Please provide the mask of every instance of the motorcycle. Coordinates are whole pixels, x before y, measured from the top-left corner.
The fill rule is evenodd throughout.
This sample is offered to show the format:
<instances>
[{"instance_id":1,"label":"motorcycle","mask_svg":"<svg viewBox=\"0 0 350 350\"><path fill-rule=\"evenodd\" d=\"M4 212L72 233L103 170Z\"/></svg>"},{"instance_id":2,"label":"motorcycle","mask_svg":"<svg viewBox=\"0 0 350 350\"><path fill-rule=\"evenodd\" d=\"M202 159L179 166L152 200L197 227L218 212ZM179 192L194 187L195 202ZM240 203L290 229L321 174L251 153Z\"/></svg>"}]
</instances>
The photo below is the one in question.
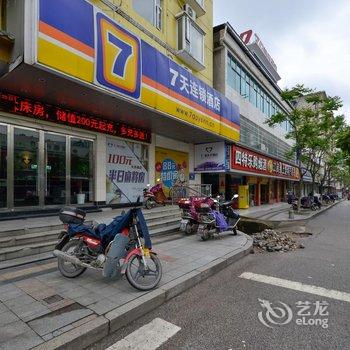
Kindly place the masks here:
<instances>
[{"instance_id":1,"label":"motorcycle","mask_svg":"<svg viewBox=\"0 0 350 350\"><path fill-rule=\"evenodd\" d=\"M139 290L150 290L156 287L162 278L162 268L161 263L156 253L152 251L152 245L146 222L140 207L131 208L128 212L124 212L119 216L115 217L109 225L101 224L95 227L84 224L86 214L83 210L72 207L67 207L60 210L59 217L64 224L65 230L61 232L53 253L58 259L58 268L62 275L69 278L75 278L81 275L88 268L100 270L104 277L117 278L125 274L128 281L133 287Z\"/></svg>"},{"instance_id":2,"label":"motorcycle","mask_svg":"<svg viewBox=\"0 0 350 350\"><path fill-rule=\"evenodd\" d=\"M199 223L197 233L201 238L203 240L207 240L215 235L217 235L224 231L232 231L233 235L237 235L237 226L240 219L239 214L235 213L232 207L233 203L238 196L236 193L230 201L225 202L211 199L211 200L204 203L199 203L195 206L198 213Z\"/></svg>"},{"instance_id":3,"label":"motorcycle","mask_svg":"<svg viewBox=\"0 0 350 350\"><path fill-rule=\"evenodd\" d=\"M335 203L336 200L339 199L338 195L336 194L328 194L329 197L331 202L334 203Z\"/></svg>"},{"instance_id":4,"label":"motorcycle","mask_svg":"<svg viewBox=\"0 0 350 350\"><path fill-rule=\"evenodd\" d=\"M302 197L301 200L301 208L306 209L310 209L313 211L317 211L315 210L321 209L321 204L318 198L319 197L309 196L307 197ZM296 211L298 208L298 200L299 199L295 198L292 203L292 209Z\"/></svg>"},{"instance_id":5,"label":"motorcycle","mask_svg":"<svg viewBox=\"0 0 350 350\"><path fill-rule=\"evenodd\" d=\"M166 203L166 197L163 191L161 184L158 184L150 188L149 189L150 185L148 183L147 188L143 188L143 195L144 205L147 209L151 209L157 206L158 205L165 205Z\"/></svg>"},{"instance_id":6,"label":"motorcycle","mask_svg":"<svg viewBox=\"0 0 350 350\"><path fill-rule=\"evenodd\" d=\"M322 195L322 200L325 204L329 205L327 204L330 204L331 200L330 196L326 194Z\"/></svg>"},{"instance_id":7,"label":"motorcycle","mask_svg":"<svg viewBox=\"0 0 350 350\"><path fill-rule=\"evenodd\" d=\"M195 208L195 203L200 203L204 202L208 199L207 198L199 197L192 197L188 198L182 198L178 201L178 205L181 210L182 208L180 227L180 231L184 232L187 234L191 234L196 232L198 228L198 214Z\"/></svg>"}]
</instances>

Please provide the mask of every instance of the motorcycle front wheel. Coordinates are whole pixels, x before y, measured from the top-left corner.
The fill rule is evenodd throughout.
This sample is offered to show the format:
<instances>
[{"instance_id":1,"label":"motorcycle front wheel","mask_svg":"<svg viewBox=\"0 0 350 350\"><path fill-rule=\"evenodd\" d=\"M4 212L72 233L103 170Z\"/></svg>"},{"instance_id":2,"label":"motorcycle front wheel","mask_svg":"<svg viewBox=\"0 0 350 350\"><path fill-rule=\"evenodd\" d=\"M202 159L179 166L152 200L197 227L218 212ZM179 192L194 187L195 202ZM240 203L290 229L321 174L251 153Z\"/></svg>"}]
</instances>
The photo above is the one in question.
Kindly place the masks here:
<instances>
[{"instance_id":1,"label":"motorcycle front wheel","mask_svg":"<svg viewBox=\"0 0 350 350\"><path fill-rule=\"evenodd\" d=\"M146 200L145 207L148 209L152 209L155 205L154 206L154 201L150 198Z\"/></svg>"},{"instance_id":2,"label":"motorcycle front wheel","mask_svg":"<svg viewBox=\"0 0 350 350\"><path fill-rule=\"evenodd\" d=\"M201 230L199 234L200 234L200 236L203 241L207 241L210 238L209 229L205 228Z\"/></svg>"},{"instance_id":3,"label":"motorcycle front wheel","mask_svg":"<svg viewBox=\"0 0 350 350\"><path fill-rule=\"evenodd\" d=\"M75 265L70 262L66 261L62 258L58 258L58 268L61 274L65 277L70 278L74 278L79 276L86 271L86 267L83 267ZM63 246L62 251L68 254L75 256L80 248L79 246L81 243L79 240L73 239Z\"/></svg>"},{"instance_id":4,"label":"motorcycle front wheel","mask_svg":"<svg viewBox=\"0 0 350 350\"><path fill-rule=\"evenodd\" d=\"M185 229L185 233L188 235L192 234L194 230L193 231L193 226L189 221L186 225Z\"/></svg>"},{"instance_id":5,"label":"motorcycle front wheel","mask_svg":"<svg viewBox=\"0 0 350 350\"><path fill-rule=\"evenodd\" d=\"M143 258L139 255L133 255L128 262L126 268L126 277L129 283L135 288L139 290L146 291L150 290L156 287L160 281L162 276L162 266L160 261L157 255L151 252L149 258L145 257L147 265L147 269L144 265Z\"/></svg>"}]
</instances>

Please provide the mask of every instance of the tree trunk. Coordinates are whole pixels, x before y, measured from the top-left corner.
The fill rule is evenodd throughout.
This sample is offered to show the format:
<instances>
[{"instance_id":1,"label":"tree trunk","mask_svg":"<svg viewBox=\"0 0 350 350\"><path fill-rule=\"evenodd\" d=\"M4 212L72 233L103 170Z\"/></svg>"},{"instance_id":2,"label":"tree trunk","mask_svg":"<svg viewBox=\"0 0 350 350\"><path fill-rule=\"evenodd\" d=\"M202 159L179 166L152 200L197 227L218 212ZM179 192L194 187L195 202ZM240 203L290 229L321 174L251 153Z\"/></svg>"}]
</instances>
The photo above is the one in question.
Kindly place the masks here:
<instances>
[{"instance_id":1,"label":"tree trunk","mask_svg":"<svg viewBox=\"0 0 350 350\"><path fill-rule=\"evenodd\" d=\"M301 207L301 196L303 181L303 179L301 178L298 183L297 190L298 204L297 211L299 214Z\"/></svg>"},{"instance_id":2,"label":"tree trunk","mask_svg":"<svg viewBox=\"0 0 350 350\"><path fill-rule=\"evenodd\" d=\"M316 175L312 174L312 196L314 194L315 186L315 176ZM309 195L309 194L310 193L306 194Z\"/></svg>"}]
</instances>

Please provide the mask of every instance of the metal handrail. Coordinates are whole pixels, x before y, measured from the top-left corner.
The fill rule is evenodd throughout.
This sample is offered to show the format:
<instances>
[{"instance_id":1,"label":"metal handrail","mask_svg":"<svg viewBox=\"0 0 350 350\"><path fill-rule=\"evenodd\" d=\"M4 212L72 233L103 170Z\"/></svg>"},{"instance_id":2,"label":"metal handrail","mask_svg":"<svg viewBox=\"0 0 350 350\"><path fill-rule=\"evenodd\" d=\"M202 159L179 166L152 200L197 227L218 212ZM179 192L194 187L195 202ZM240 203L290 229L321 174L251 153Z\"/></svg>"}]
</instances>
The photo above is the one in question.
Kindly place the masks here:
<instances>
[{"instance_id":1,"label":"metal handrail","mask_svg":"<svg viewBox=\"0 0 350 350\"><path fill-rule=\"evenodd\" d=\"M170 193L172 204L176 203L178 199L182 198L186 198L195 196L200 197L208 197L212 196L212 185L210 184L198 184L190 185L178 184L180 185L175 185L171 188Z\"/></svg>"}]
</instances>

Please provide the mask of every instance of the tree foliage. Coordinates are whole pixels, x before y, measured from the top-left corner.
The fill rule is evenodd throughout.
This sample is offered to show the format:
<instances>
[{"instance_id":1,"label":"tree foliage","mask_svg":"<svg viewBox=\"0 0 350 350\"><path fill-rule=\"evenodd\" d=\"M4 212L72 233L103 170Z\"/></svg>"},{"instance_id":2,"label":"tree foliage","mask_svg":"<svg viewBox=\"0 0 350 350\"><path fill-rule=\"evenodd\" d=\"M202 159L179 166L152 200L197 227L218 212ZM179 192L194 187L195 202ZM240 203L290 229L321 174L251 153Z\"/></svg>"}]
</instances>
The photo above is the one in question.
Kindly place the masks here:
<instances>
[{"instance_id":1,"label":"tree foliage","mask_svg":"<svg viewBox=\"0 0 350 350\"><path fill-rule=\"evenodd\" d=\"M291 159L296 158L300 174L299 192L298 196L300 197L301 187L306 171L310 172L314 184L317 178L322 177L324 183L329 179L339 164L344 158L344 152L348 152L350 160L350 127L346 128L344 117L336 114L342 104L340 97L330 97L323 93L316 92L302 85L297 85L290 89L285 89L281 94L282 99L291 106L293 106L292 110L288 113L280 112L270 117L266 122L271 128L284 122L288 122L291 127L285 138L294 140L294 144L287 156ZM342 152L336 147L341 147L344 151ZM323 174L319 173L323 167Z\"/></svg>"},{"instance_id":2,"label":"tree foliage","mask_svg":"<svg viewBox=\"0 0 350 350\"><path fill-rule=\"evenodd\" d=\"M342 150L350 165L350 126L347 126L341 133L337 141L337 147L338 147Z\"/></svg>"}]
</instances>

